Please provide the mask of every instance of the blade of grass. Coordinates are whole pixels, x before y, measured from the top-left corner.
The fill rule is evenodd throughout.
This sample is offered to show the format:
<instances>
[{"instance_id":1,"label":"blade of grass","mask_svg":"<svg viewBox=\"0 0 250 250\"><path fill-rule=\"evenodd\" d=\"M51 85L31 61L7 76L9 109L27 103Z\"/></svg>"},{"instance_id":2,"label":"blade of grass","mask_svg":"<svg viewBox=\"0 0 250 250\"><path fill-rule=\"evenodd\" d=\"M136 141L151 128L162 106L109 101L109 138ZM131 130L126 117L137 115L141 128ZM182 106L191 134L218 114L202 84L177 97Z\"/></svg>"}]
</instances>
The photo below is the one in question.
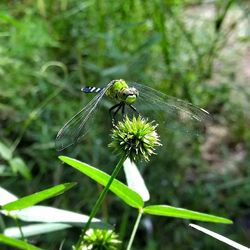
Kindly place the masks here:
<instances>
[{"instance_id":1,"label":"blade of grass","mask_svg":"<svg viewBox=\"0 0 250 250\"><path fill-rule=\"evenodd\" d=\"M43 249L34 246L24 241L19 240L8 237L4 235L0 234L0 243L3 243L10 246L15 247L19 249L28 250L41 250Z\"/></svg>"},{"instance_id":2,"label":"blade of grass","mask_svg":"<svg viewBox=\"0 0 250 250\"><path fill-rule=\"evenodd\" d=\"M59 159L78 170L86 175L100 184L104 186L106 186L111 176L107 174L102 171L91 166L87 164L71 158L64 156L60 156ZM120 198L127 204L132 207L137 208L142 208L144 204L144 203L140 195L136 192L131 189L121 182L116 179L114 179L109 189Z\"/></svg>"},{"instance_id":3,"label":"blade of grass","mask_svg":"<svg viewBox=\"0 0 250 250\"><path fill-rule=\"evenodd\" d=\"M57 196L72 188L72 187L76 185L76 183L63 183L65 184L60 184L51 188L32 194L24 197L17 200L4 205L4 206L1 207L1 209L9 211L23 209L36 204L47 199Z\"/></svg>"},{"instance_id":4,"label":"blade of grass","mask_svg":"<svg viewBox=\"0 0 250 250\"><path fill-rule=\"evenodd\" d=\"M210 222L219 223L231 224L234 223L230 220L225 218L212 215L198 212L181 208L174 207L166 205L154 205L150 206L144 207L144 213L155 215L172 217L188 219Z\"/></svg>"},{"instance_id":5,"label":"blade of grass","mask_svg":"<svg viewBox=\"0 0 250 250\"><path fill-rule=\"evenodd\" d=\"M22 232L24 236L24 237L28 237L36 235L39 235L56 231L67 229L72 227L72 225L60 223L40 223L38 224L33 224L25 226L22 226ZM21 238L22 236L18 227L13 227L9 228L6 228L4 231L4 235L15 238Z\"/></svg>"},{"instance_id":6,"label":"blade of grass","mask_svg":"<svg viewBox=\"0 0 250 250\"><path fill-rule=\"evenodd\" d=\"M223 236L219 234L209 230L203 227L202 227L194 224L190 224L188 225L210 236L233 247L240 250L249 250L250 248L244 246L238 243Z\"/></svg>"}]
</instances>

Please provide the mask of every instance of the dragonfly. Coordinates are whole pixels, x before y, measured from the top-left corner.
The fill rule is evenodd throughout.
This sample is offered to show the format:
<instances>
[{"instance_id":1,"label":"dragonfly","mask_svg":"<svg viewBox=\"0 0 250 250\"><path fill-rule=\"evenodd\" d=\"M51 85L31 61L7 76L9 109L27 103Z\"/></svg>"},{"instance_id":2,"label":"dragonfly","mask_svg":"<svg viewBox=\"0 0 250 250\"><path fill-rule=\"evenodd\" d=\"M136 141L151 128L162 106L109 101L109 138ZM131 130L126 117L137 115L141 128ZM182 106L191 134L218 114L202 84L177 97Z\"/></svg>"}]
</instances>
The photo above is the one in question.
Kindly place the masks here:
<instances>
[{"instance_id":1,"label":"dragonfly","mask_svg":"<svg viewBox=\"0 0 250 250\"><path fill-rule=\"evenodd\" d=\"M180 124L184 129L184 131L188 132L195 127L195 131L198 135L201 128L208 121L212 119L209 112L202 108L196 106L190 103L168 95L144 85L136 83L128 83L124 79L113 80L104 87L83 87L81 91L89 95L94 95L94 96L85 107L84 107L69 120L59 131L56 137L55 143L57 151L61 151L70 146L77 143L83 139L88 131L102 100L107 98L115 103L109 108L109 113L113 127L124 115L140 115L145 118L155 120L162 127L167 127L175 129L178 129L177 125ZM193 126L198 124L198 126Z\"/></svg>"}]
</instances>

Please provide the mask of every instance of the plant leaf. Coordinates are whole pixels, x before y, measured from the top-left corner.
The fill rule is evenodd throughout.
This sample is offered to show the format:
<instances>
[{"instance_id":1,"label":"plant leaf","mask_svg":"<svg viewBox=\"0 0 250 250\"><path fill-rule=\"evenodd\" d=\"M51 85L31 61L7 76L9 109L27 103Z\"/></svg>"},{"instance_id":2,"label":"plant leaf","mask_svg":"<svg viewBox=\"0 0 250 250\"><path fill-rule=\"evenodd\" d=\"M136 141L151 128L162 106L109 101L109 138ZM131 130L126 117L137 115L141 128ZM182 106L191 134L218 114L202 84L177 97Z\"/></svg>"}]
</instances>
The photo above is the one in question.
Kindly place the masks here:
<instances>
[{"instance_id":1,"label":"plant leaf","mask_svg":"<svg viewBox=\"0 0 250 250\"><path fill-rule=\"evenodd\" d=\"M0 186L0 209L2 208L1 206L5 205L6 204L17 200L19 198L17 197L3 188L1 187ZM15 217L17 212L18 211L7 212L9 211L4 210L0 210L0 214L1 213L7 216L10 216Z\"/></svg>"},{"instance_id":2,"label":"plant leaf","mask_svg":"<svg viewBox=\"0 0 250 250\"><path fill-rule=\"evenodd\" d=\"M17 218L23 221L34 222L55 223L65 223L69 224L73 226L83 227L86 222L88 221L89 217L89 216L61 209L51 207L47 206L33 206L17 211L15 215ZM110 225L101 221L100 219L93 218L93 219L91 223L91 228L108 229L112 229L114 228Z\"/></svg>"},{"instance_id":3,"label":"plant leaf","mask_svg":"<svg viewBox=\"0 0 250 250\"><path fill-rule=\"evenodd\" d=\"M38 203L42 201L59 195L70 189L77 184L75 183L63 183L65 184L60 184L51 188L32 194L24 197L17 200L4 205L3 207L2 205L2 209L9 211L22 209L33 205Z\"/></svg>"},{"instance_id":4,"label":"plant leaf","mask_svg":"<svg viewBox=\"0 0 250 250\"><path fill-rule=\"evenodd\" d=\"M39 223L41 224L36 224L24 226L22 226L22 232L24 236L24 237L28 237L42 234L52 232L61 230L72 227L72 226L68 224L58 223ZM4 235L10 237L17 238L21 238L22 236L18 227L12 227L4 230Z\"/></svg>"},{"instance_id":5,"label":"plant leaf","mask_svg":"<svg viewBox=\"0 0 250 250\"><path fill-rule=\"evenodd\" d=\"M24 241L19 240L8 237L2 234L0 234L0 243L3 243L10 246L15 247L19 249L28 250L41 250L43 249L34 246Z\"/></svg>"},{"instance_id":6,"label":"plant leaf","mask_svg":"<svg viewBox=\"0 0 250 250\"><path fill-rule=\"evenodd\" d=\"M100 184L104 186L108 183L110 176L102 171L91 166L87 164L71 158L64 156L60 156L59 159L78 170L86 175ZM127 204L132 207L138 208L142 208L144 204L144 203L140 195L131 189L121 182L116 179L114 179L114 180L110 187L110 190L119 197Z\"/></svg>"},{"instance_id":7,"label":"plant leaf","mask_svg":"<svg viewBox=\"0 0 250 250\"><path fill-rule=\"evenodd\" d=\"M164 216L174 217L179 218L190 219L194 220L210 222L219 223L231 224L234 223L230 220L225 218L207 214L194 211L181 208L178 208L166 205L152 205L143 208L144 213L155 215Z\"/></svg>"},{"instance_id":8,"label":"plant leaf","mask_svg":"<svg viewBox=\"0 0 250 250\"><path fill-rule=\"evenodd\" d=\"M10 159L9 163L14 173L19 173L28 180L31 180L32 177L29 169L25 163L21 158L17 157L16 158Z\"/></svg>"},{"instance_id":9,"label":"plant leaf","mask_svg":"<svg viewBox=\"0 0 250 250\"><path fill-rule=\"evenodd\" d=\"M0 141L0 153L1 157L5 160L10 160L12 157L12 152L5 144Z\"/></svg>"},{"instance_id":10,"label":"plant leaf","mask_svg":"<svg viewBox=\"0 0 250 250\"><path fill-rule=\"evenodd\" d=\"M17 197L8 191L1 187L0 188L0 205L4 205L10 202L14 201L18 199Z\"/></svg>"},{"instance_id":11,"label":"plant leaf","mask_svg":"<svg viewBox=\"0 0 250 250\"><path fill-rule=\"evenodd\" d=\"M2 213L7 216L14 217L18 218L19 220L31 222L57 223L66 223L72 226L82 227L89 220L89 216L74 212L66 210L55 208L48 206L41 206L33 206L19 210L13 211L8 212L4 210L0 211ZM0 205L4 205L18 199L15 195L0 187ZM108 229L112 229L114 228L110 225L101 221L100 219L93 218L90 228Z\"/></svg>"},{"instance_id":12,"label":"plant leaf","mask_svg":"<svg viewBox=\"0 0 250 250\"><path fill-rule=\"evenodd\" d=\"M205 228L194 224L190 224L188 225L210 236L233 247L240 250L249 250L250 248L244 246L219 234Z\"/></svg>"},{"instance_id":13,"label":"plant leaf","mask_svg":"<svg viewBox=\"0 0 250 250\"><path fill-rule=\"evenodd\" d=\"M124 170L128 187L137 192L142 198L144 202L149 200L150 199L150 195L148 190L142 177L135 163L133 162L128 158L127 158L124 163Z\"/></svg>"},{"instance_id":14,"label":"plant leaf","mask_svg":"<svg viewBox=\"0 0 250 250\"><path fill-rule=\"evenodd\" d=\"M36 206L32 206L21 210L17 212L17 217L22 220L32 222L56 223L83 223L87 222L89 216L84 215L77 213L61 209L51 207L47 206L42 206L38 205ZM98 219L93 219L93 221L101 221Z\"/></svg>"}]
</instances>

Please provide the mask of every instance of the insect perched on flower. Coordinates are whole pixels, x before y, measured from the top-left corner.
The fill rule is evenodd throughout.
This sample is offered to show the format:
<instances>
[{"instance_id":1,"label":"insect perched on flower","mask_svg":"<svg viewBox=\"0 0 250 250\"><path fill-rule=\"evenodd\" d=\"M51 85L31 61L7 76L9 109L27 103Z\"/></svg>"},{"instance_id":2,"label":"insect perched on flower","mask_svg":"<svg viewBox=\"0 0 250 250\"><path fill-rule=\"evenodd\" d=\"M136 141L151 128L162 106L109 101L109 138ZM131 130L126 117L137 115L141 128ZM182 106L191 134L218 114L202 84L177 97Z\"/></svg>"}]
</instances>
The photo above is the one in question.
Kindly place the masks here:
<instances>
[{"instance_id":1,"label":"insect perched on flower","mask_svg":"<svg viewBox=\"0 0 250 250\"><path fill-rule=\"evenodd\" d=\"M107 98L115 103L109 108L109 112L113 126L115 126L122 115L122 119L126 114L130 117L136 116L137 117L140 115L151 120L156 120L160 127L171 127L176 129L175 123L182 124L183 130L189 131L192 126L199 124L199 126L195 128L195 133L199 133L199 130L206 121L211 119L207 111L192 104L184 101L164 94L149 87L135 83L128 83L121 79L119 80L113 80L104 87L85 87L80 90L87 94L96 94L92 100L82 109L69 120L59 131L56 138L56 147L58 151L62 150L76 143L85 136L101 101L105 98Z\"/></svg>"}]
</instances>

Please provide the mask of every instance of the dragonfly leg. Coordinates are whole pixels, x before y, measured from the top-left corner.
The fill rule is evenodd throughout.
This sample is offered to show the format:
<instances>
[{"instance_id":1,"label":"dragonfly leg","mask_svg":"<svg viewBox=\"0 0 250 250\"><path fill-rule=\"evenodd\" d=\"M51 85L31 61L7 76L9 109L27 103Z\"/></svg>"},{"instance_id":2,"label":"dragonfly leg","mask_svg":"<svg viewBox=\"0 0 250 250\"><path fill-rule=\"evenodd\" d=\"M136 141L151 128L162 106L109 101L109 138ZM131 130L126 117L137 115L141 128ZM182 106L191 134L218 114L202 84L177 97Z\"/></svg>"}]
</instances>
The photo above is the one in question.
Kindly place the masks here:
<instances>
[{"instance_id":1,"label":"dragonfly leg","mask_svg":"<svg viewBox=\"0 0 250 250\"><path fill-rule=\"evenodd\" d=\"M117 113L120 109L122 107L122 103L119 103L113 106L109 109L109 113L111 118L112 124L112 126L115 126L116 123L115 118L117 114ZM115 110L113 114L113 111L115 109L117 110Z\"/></svg>"},{"instance_id":2,"label":"dragonfly leg","mask_svg":"<svg viewBox=\"0 0 250 250\"><path fill-rule=\"evenodd\" d=\"M133 105L129 104L128 106L138 115L140 115L140 114L137 110Z\"/></svg>"},{"instance_id":3,"label":"dragonfly leg","mask_svg":"<svg viewBox=\"0 0 250 250\"><path fill-rule=\"evenodd\" d=\"M109 109L110 116L112 117L112 111L116 108L120 106L120 103L117 104L113 106Z\"/></svg>"},{"instance_id":4,"label":"dragonfly leg","mask_svg":"<svg viewBox=\"0 0 250 250\"><path fill-rule=\"evenodd\" d=\"M121 102L119 106L114 113L113 118L115 119L113 120L116 124L117 122L117 118L116 120L117 114L122 107L122 111L123 109L125 104L122 102Z\"/></svg>"},{"instance_id":5,"label":"dragonfly leg","mask_svg":"<svg viewBox=\"0 0 250 250\"><path fill-rule=\"evenodd\" d=\"M122 115L124 119L125 113L125 103L123 103L122 108Z\"/></svg>"}]
</instances>

